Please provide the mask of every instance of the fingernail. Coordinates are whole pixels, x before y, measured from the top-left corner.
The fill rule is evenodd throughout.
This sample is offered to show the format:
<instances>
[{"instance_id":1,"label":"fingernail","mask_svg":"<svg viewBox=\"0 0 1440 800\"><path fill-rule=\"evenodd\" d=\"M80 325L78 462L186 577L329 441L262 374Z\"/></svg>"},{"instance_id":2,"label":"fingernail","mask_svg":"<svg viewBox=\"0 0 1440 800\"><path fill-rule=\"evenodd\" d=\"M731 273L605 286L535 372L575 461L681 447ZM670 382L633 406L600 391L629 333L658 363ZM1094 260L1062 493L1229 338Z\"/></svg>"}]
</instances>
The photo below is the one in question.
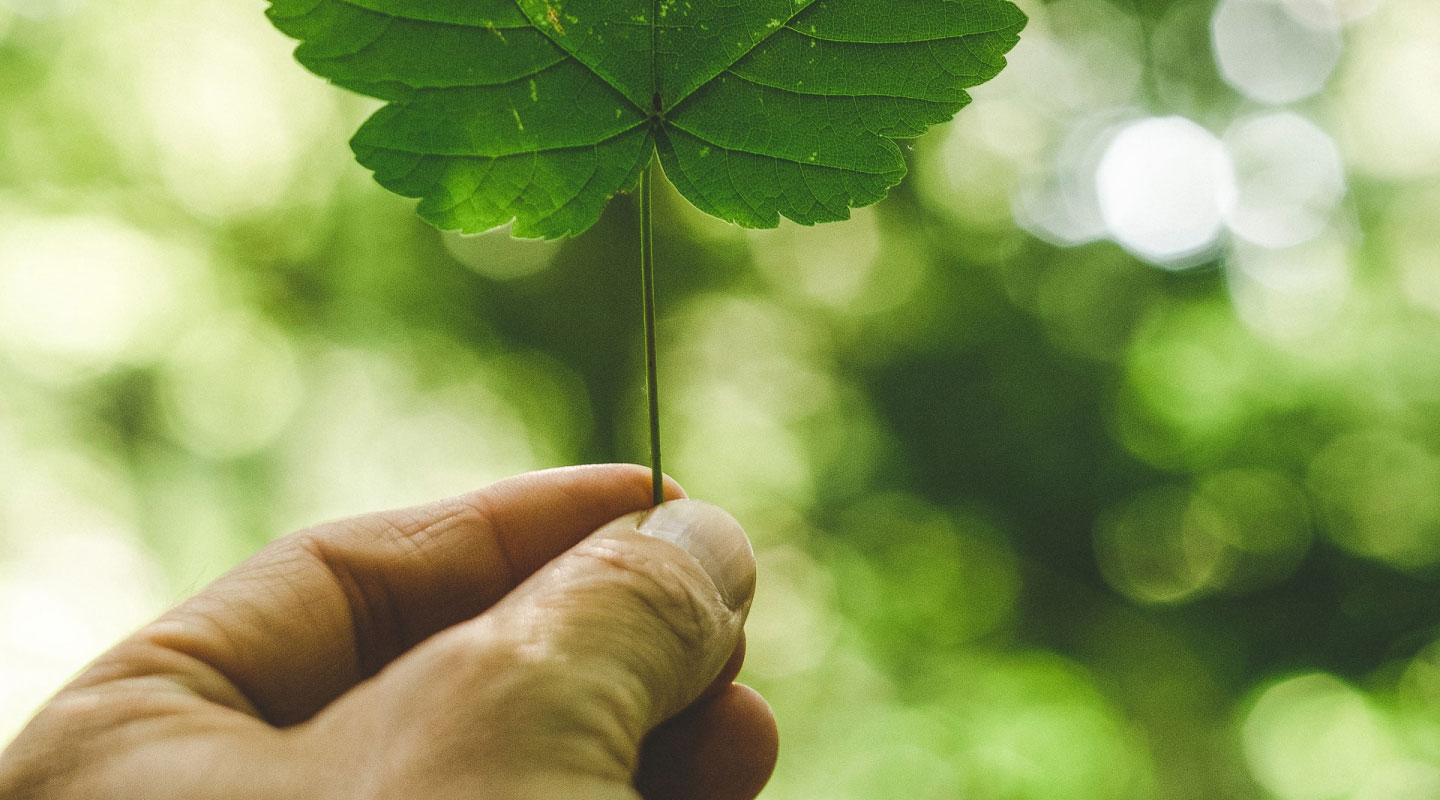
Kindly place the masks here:
<instances>
[{"instance_id":1,"label":"fingernail","mask_svg":"<svg viewBox=\"0 0 1440 800\"><path fill-rule=\"evenodd\" d=\"M676 544L695 558L711 578L728 608L735 609L742 607L753 595L755 583L755 561L750 543L739 523L725 511L708 503L691 500L674 500L655 507L638 525L638 532Z\"/></svg>"}]
</instances>

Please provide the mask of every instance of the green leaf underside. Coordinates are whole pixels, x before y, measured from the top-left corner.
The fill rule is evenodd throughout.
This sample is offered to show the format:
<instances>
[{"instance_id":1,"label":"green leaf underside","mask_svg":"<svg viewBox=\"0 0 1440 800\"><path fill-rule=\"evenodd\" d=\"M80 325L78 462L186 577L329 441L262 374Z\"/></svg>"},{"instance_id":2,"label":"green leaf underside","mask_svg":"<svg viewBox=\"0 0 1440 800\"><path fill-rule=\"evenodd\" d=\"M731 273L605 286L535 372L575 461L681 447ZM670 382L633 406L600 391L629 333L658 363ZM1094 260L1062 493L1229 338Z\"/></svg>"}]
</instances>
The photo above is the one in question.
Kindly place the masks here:
<instances>
[{"instance_id":1,"label":"green leaf underside","mask_svg":"<svg viewBox=\"0 0 1440 800\"><path fill-rule=\"evenodd\" d=\"M803 224L847 219L851 209L879 201L906 173L895 139L912 137L956 114L970 99L965 90L997 75L1026 20L1005 0L273 0L268 15L283 32L302 41L295 55L310 70L344 88L387 101L356 133L351 147L384 187L419 200L420 216L441 228L477 232L513 221L516 236L552 238L583 232L597 221L610 196L634 186L657 152L667 176L684 197L709 214L749 227L775 227L781 215Z\"/></svg>"}]
</instances>

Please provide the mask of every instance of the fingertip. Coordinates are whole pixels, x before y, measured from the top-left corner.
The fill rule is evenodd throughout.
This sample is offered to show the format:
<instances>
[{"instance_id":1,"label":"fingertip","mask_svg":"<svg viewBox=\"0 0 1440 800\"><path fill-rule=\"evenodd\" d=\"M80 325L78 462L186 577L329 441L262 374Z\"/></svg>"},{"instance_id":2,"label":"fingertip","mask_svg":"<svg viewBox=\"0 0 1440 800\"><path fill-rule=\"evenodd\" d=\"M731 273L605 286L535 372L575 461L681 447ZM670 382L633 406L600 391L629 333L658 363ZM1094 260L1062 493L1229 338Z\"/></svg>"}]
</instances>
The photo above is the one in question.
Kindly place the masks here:
<instances>
[{"instance_id":1,"label":"fingertip","mask_svg":"<svg viewBox=\"0 0 1440 800\"><path fill-rule=\"evenodd\" d=\"M618 489L628 495L633 494L644 499L641 508L653 504L653 473L650 467L638 464L618 462L601 464L584 464L553 468L528 473L518 477L543 480L558 477L585 482L596 481L613 483ZM689 498L682 485L670 475L666 474L662 476L662 495L665 501Z\"/></svg>"},{"instance_id":2,"label":"fingertip","mask_svg":"<svg viewBox=\"0 0 1440 800\"><path fill-rule=\"evenodd\" d=\"M743 683L734 683L729 693L731 706L754 722L753 737L754 751L765 757L756 764L763 767L763 774L760 778L760 785L756 790L757 795L759 790L772 774L777 763L779 740L778 722L769 703L757 690Z\"/></svg>"},{"instance_id":3,"label":"fingertip","mask_svg":"<svg viewBox=\"0 0 1440 800\"><path fill-rule=\"evenodd\" d=\"M648 466L631 463L612 463L614 464L590 465L581 466L574 469L590 469L612 471L626 483L627 490L638 492L648 499L646 505L653 503L653 470ZM662 496L665 501L687 499L688 495L679 482L668 474L662 474Z\"/></svg>"},{"instance_id":4,"label":"fingertip","mask_svg":"<svg viewBox=\"0 0 1440 800\"><path fill-rule=\"evenodd\" d=\"M645 800L751 800L758 796L773 773L777 761L779 737L775 718L767 702L754 690L741 684L731 684L709 702L696 706L656 729L647 739L635 785Z\"/></svg>"},{"instance_id":5,"label":"fingertip","mask_svg":"<svg viewBox=\"0 0 1440 800\"><path fill-rule=\"evenodd\" d=\"M666 501L689 498L683 487L672 477L667 474L663 476L663 496ZM648 472L649 468L644 468Z\"/></svg>"},{"instance_id":6,"label":"fingertip","mask_svg":"<svg viewBox=\"0 0 1440 800\"><path fill-rule=\"evenodd\" d=\"M731 703L751 719L754 725L751 739L753 792L750 796L758 795L772 776L778 762L779 738L778 722L768 702L759 692L747 685L736 683L733 687Z\"/></svg>"},{"instance_id":7,"label":"fingertip","mask_svg":"<svg viewBox=\"0 0 1440 800\"><path fill-rule=\"evenodd\" d=\"M756 581L756 564L752 545L740 524L726 511L709 503L687 499L664 503L646 512L636 527L636 532L674 544L691 555L710 577L724 602L732 610L747 610L754 593Z\"/></svg>"},{"instance_id":8,"label":"fingertip","mask_svg":"<svg viewBox=\"0 0 1440 800\"><path fill-rule=\"evenodd\" d=\"M746 633L742 630L737 644L730 658L711 684L697 699L693 705L698 706L711 700L728 689L738 675L743 666L747 645Z\"/></svg>"}]
</instances>

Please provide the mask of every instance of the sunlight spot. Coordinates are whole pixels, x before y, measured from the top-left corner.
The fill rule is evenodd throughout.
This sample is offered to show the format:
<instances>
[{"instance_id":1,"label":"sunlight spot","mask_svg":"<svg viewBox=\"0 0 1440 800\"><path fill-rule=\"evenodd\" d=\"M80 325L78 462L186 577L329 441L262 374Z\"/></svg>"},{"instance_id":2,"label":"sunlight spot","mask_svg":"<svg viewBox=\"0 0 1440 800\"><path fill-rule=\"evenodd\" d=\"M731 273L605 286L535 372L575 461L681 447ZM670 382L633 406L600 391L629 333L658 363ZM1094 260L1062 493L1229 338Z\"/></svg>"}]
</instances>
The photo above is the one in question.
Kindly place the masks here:
<instances>
[{"instance_id":1,"label":"sunlight spot","mask_svg":"<svg viewBox=\"0 0 1440 800\"><path fill-rule=\"evenodd\" d=\"M559 241L516 239L511 234L512 224L507 225L479 234L461 234L450 230L439 234L446 249L452 257L487 278L503 281L521 279L541 272L549 267L560 247Z\"/></svg>"},{"instance_id":2,"label":"sunlight spot","mask_svg":"<svg viewBox=\"0 0 1440 800\"><path fill-rule=\"evenodd\" d=\"M104 368L142 354L138 351L155 342L178 303L176 255L146 234L110 217L77 217L46 219L12 216L0 230L0 347L19 355L39 372L52 373L70 368Z\"/></svg>"},{"instance_id":3,"label":"sunlight spot","mask_svg":"<svg viewBox=\"0 0 1440 800\"><path fill-rule=\"evenodd\" d=\"M6 26L3 17L11 13L30 20L52 20L71 15L80 10L87 4L89 0L0 0L0 34Z\"/></svg>"},{"instance_id":4,"label":"sunlight spot","mask_svg":"<svg viewBox=\"0 0 1440 800\"><path fill-rule=\"evenodd\" d=\"M1333 676L1313 672L1276 683L1262 693L1246 715L1243 727L1244 752L1253 774L1262 785L1283 800L1324 800L1345 796L1363 784L1386 747L1381 719L1361 693Z\"/></svg>"},{"instance_id":5,"label":"sunlight spot","mask_svg":"<svg viewBox=\"0 0 1440 800\"><path fill-rule=\"evenodd\" d=\"M1216 61L1226 81L1237 90L1255 101L1272 104L1291 103L1314 95L1322 89L1339 62L1343 44L1335 26L1316 27L1296 17L1282 0L1222 0L1212 19L1212 43Z\"/></svg>"},{"instance_id":6,"label":"sunlight spot","mask_svg":"<svg viewBox=\"0 0 1440 800\"><path fill-rule=\"evenodd\" d=\"M1339 82L1338 101L1341 141L1347 159L1355 170L1389 179L1409 179L1416 176L1440 174L1440 103L1436 103L1436 87L1440 85L1440 3L1424 2L1392 3L1353 31L1352 53Z\"/></svg>"},{"instance_id":7,"label":"sunlight spot","mask_svg":"<svg viewBox=\"0 0 1440 800\"><path fill-rule=\"evenodd\" d=\"M1284 111L1247 116L1233 124L1223 137L1235 165L1238 188L1238 200L1225 217L1231 231L1254 243L1269 247L1286 247L1300 244L1319 235L1329 223L1345 191L1344 166L1338 149L1332 138L1312 122L1292 112Z\"/></svg>"},{"instance_id":8,"label":"sunlight spot","mask_svg":"<svg viewBox=\"0 0 1440 800\"><path fill-rule=\"evenodd\" d=\"M1316 29L1332 29L1357 23L1377 10L1383 0L1281 0L1285 5L1288 12L1296 19Z\"/></svg>"},{"instance_id":9,"label":"sunlight spot","mask_svg":"<svg viewBox=\"0 0 1440 800\"><path fill-rule=\"evenodd\" d=\"M767 579L757 585L756 603L747 624L747 635L752 646L747 651L746 668L769 680L811 671L825 660L840 629L840 622L835 607L835 586L831 575L800 549L784 545L765 549L756 554L757 567Z\"/></svg>"},{"instance_id":10,"label":"sunlight spot","mask_svg":"<svg viewBox=\"0 0 1440 800\"><path fill-rule=\"evenodd\" d=\"M165 362L159 387L165 420L174 437L194 452L214 458L232 458L253 453L273 442L290 420L299 403L303 382L297 355L283 334L261 321L237 317L213 320L188 332L177 343Z\"/></svg>"},{"instance_id":11,"label":"sunlight spot","mask_svg":"<svg viewBox=\"0 0 1440 800\"><path fill-rule=\"evenodd\" d=\"M164 583L150 555L139 545L132 501L121 478L111 470L83 459L37 451L27 454L25 472L10 477L5 497L0 497L0 639L0 742L6 742L40 703L83 666L164 607Z\"/></svg>"},{"instance_id":12,"label":"sunlight spot","mask_svg":"<svg viewBox=\"0 0 1440 800\"><path fill-rule=\"evenodd\" d=\"M1440 499L1433 490L1440 482L1440 459L1423 444L1392 430L1381 429L1342 436L1329 443L1310 463L1308 485L1327 536L1350 552L1401 568L1418 569L1440 563Z\"/></svg>"},{"instance_id":13,"label":"sunlight spot","mask_svg":"<svg viewBox=\"0 0 1440 800\"><path fill-rule=\"evenodd\" d=\"M1121 129L1110 142L1101 159L1095 177L1102 217L1113 239L1138 256L1160 266L1179 267L1208 252L1218 243L1223 227L1223 218L1234 206L1236 193L1235 176L1231 161L1219 139L1199 125L1183 117L1174 116L1139 120Z\"/></svg>"}]
</instances>

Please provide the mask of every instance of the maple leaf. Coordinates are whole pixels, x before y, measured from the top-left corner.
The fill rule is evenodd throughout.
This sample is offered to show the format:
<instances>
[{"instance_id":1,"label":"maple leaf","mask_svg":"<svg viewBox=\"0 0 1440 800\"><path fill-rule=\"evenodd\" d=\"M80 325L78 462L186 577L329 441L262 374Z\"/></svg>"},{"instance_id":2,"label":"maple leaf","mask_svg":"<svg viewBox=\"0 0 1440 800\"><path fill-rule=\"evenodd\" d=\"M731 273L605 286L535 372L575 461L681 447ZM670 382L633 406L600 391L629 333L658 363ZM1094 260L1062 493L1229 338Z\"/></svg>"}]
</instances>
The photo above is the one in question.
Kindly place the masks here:
<instances>
[{"instance_id":1,"label":"maple leaf","mask_svg":"<svg viewBox=\"0 0 1440 800\"><path fill-rule=\"evenodd\" d=\"M582 232L595 223L613 194L632 188L657 153L665 174L684 197L711 215L748 227L775 227L781 215L804 224L847 219L852 208L878 202L906 173L896 138L910 138L951 117L970 100L965 90L998 74L1027 20L1006 0L272 0L268 15L283 32L302 41L295 54L304 66L342 87L387 101L356 133L351 147L384 187L419 200L419 214L438 227L476 233L514 220L515 236L552 238Z\"/></svg>"}]
</instances>

